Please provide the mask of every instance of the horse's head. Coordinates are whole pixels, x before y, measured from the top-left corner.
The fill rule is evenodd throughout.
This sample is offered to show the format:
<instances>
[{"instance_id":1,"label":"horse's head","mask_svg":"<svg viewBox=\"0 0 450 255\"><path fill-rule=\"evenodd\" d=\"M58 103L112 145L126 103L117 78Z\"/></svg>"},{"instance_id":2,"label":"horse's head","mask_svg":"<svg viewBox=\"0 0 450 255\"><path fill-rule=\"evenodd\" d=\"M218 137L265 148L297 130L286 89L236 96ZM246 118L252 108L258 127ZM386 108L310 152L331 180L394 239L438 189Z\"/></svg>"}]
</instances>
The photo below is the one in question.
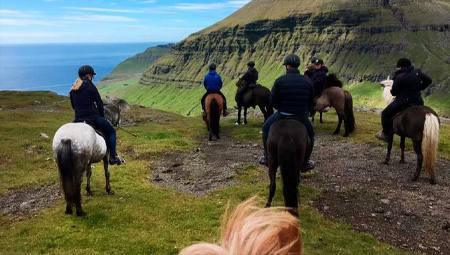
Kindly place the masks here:
<instances>
[{"instance_id":1,"label":"horse's head","mask_svg":"<svg viewBox=\"0 0 450 255\"><path fill-rule=\"evenodd\" d=\"M123 99L119 98L111 98L107 97L103 102L104 103L105 115L106 119L111 122L112 126L119 126L120 120L120 112L123 110L128 110L129 106L127 102Z\"/></svg>"},{"instance_id":2,"label":"horse's head","mask_svg":"<svg viewBox=\"0 0 450 255\"><path fill-rule=\"evenodd\" d=\"M244 86L245 86L245 80L241 78L240 77L236 84L237 87L240 88Z\"/></svg>"},{"instance_id":3,"label":"horse's head","mask_svg":"<svg viewBox=\"0 0 450 255\"><path fill-rule=\"evenodd\" d=\"M392 96L391 91L393 84L393 80L388 79L391 77L388 77L387 79L380 82L379 83L383 89L383 93L382 96L386 104L388 105L396 98Z\"/></svg>"}]
</instances>

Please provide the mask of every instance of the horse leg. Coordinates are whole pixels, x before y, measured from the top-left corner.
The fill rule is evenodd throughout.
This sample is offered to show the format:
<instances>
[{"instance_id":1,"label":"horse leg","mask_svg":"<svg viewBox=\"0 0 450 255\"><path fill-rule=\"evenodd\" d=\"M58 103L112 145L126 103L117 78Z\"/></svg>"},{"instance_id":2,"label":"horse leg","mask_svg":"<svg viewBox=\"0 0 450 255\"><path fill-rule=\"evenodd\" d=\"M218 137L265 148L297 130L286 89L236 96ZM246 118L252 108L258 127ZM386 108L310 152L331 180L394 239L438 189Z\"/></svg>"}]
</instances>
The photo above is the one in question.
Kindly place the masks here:
<instances>
[{"instance_id":1,"label":"horse leg","mask_svg":"<svg viewBox=\"0 0 450 255\"><path fill-rule=\"evenodd\" d=\"M260 109L263 114L265 120L267 120L268 116L266 115L268 115L266 110L264 106L260 105L258 105Z\"/></svg>"},{"instance_id":2,"label":"horse leg","mask_svg":"<svg viewBox=\"0 0 450 255\"><path fill-rule=\"evenodd\" d=\"M86 216L86 213L82 210L81 201L81 185L83 178L83 172L81 171L76 178L76 183L74 189L74 202L76 209L76 215L79 216Z\"/></svg>"},{"instance_id":3,"label":"horse leg","mask_svg":"<svg viewBox=\"0 0 450 255\"><path fill-rule=\"evenodd\" d=\"M278 166L278 161L277 163L276 157L269 158L274 160L269 160L269 180L270 178L269 195L268 200L266 206L267 207L271 207L272 200L275 194L276 188L276 174Z\"/></svg>"},{"instance_id":4,"label":"horse leg","mask_svg":"<svg viewBox=\"0 0 450 255\"><path fill-rule=\"evenodd\" d=\"M248 123L247 120L247 112L248 108L246 107L244 107L244 124L246 125Z\"/></svg>"},{"instance_id":5,"label":"horse leg","mask_svg":"<svg viewBox=\"0 0 450 255\"><path fill-rule=\"evenodd\" d=\"M104 156L103 161L104 166L105 180L106 184L105 185L105 189L107 193L107 194L112 195L115 193L113 192L115 191L111 190L110 183L110 175L108 161L108 153Z\"/></svg>"},{"instance_id":6,"label":"horse leg","mask_svg":"<svg viewBox=\"0 0 450 255\"><path fill-rule=\"evenodd\" d=\"M393 145L393 135L389 137L388 143L387 154L384 162L382 163L387 164L388 164L390 159L392 147Z\"/></svg>"},{"instance_id":7,"label":"horse leg","mask_svg":"<svg viewBox=\"0 0 450 255\"><path fill-rule=\"evenodd\" d=\"M320 110L320 123L324 123L323 121L322 114L323 114Z\"/></svg>"},{"instance_id":8,"label":"horse leg","mask_svg":"<svg viewBox=\"0 0 450 255\"><path fill-rule=\"evenodd\" d=\"M311 122L313 122L314 124L315 118L315 113L317 112L314 111L310 114L312 115Z\"/></svg>"},{"instance_id":9,"label":"horse leg","mask_svg":"<svg viewBox=\"0 0 450 255\"><path fill-rule=\"evenodd\" d=\"M212 141L213 135L212 130L210 127L209 134L209 141Z\"/></svg>"},{"instance_id":10,"label":"horse leg","mask_svg":"<svg viewBox=\"0 0 450 255\"><path fill-rule=\"evenodd\" d=\"M88 164L86 168L86 174L87 182L86 191L88 196L92 196L93 194L92 190L91 192L90 181L92 173L92 171L91 164Z\"/></svg>"},{"instance_id":11,"label":"horse leg","mask_svg":"<svg viewBox=\"0 0 450 255\"><path fill-rule=\"evenodd\" d=\"M405 152L404 154L405 148L405 142L406 138L405 136L401 136L400 146L401 150L401 159L399 163L404 164L405 164Z\"/></svg>"},{"instance_id":12,"label":"horse leg","mask_svg":"<svg viewBox=\"0 0 450 255\"><path fill-rule=\"evenodd\" d=\"M241 124L241 113L242 107L240 106L238 106L238 119L236 124L239 125Z\"/></svg>"},{"instance_id":13,"label":"horse leg","mask_svg":"<svg viewBox=\"0 0 450 255\"><path fill-rule=\"evenodd\" d=\"M417 156L417 162L416 171L412 180L413 181L417 181L419 178L422 167L423 159L422 150L421 145L422 141L414 141L413 139L413 147L415 152Z\"/></svg>"},{"instance_id":14,"label":"horse leg","mask_svg":"<svg viewBox=\"0 0 450 255\"><path fill-rule=\"evenodd\" d=\"M335 130L333 134L336 135L338 135L340 131L341 126L343 119L344 118L340 115L338 115L338 125Z\"/></svg>"}]
</instances>

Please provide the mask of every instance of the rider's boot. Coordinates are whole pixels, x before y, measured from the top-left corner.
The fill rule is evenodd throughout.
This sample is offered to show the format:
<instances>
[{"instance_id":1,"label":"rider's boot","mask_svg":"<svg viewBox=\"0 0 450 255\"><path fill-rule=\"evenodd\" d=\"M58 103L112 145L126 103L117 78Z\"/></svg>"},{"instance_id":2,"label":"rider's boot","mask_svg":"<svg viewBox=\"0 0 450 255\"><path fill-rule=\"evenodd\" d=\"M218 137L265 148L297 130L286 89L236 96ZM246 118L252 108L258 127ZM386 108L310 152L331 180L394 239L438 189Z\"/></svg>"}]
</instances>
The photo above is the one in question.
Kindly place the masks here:
<instances>
[{"instance_id":1,"label":"rider's boot","mask_svg":"<svg viewBox=\"0 0 450 255\"><path fill-rule=\"evenodd\" d=\"M387 140L389 140L387 135L383 132L381 131L382 132L378 132L375 136L376 138L382 141L387 142L389 141Z\"/></svg>"},{"instance_id":2,"label":"rider's boot","mask_svg":"<svg viewBox=\"0 0 450 255\"><path fill-rule=\"evenodd\" d=\"M264 165L268 167L269 165L268 161L267 144L267 139L263 138L264 154L264 156L260 158L259 157L258 163L262 165Z\"/></svg>"},{"instance_id":3,"label":"rider's boot","mask_svg":"<svg viewBox=\"0 0 450 255\"><path fill-rule=\"evenodd\" d=\"M115 157L110 156L109 160L109 164L112 165L120 165L125 163L125 159L124 159L121 157L117 155L113 156Z\"/></svg>"}]
</instances>

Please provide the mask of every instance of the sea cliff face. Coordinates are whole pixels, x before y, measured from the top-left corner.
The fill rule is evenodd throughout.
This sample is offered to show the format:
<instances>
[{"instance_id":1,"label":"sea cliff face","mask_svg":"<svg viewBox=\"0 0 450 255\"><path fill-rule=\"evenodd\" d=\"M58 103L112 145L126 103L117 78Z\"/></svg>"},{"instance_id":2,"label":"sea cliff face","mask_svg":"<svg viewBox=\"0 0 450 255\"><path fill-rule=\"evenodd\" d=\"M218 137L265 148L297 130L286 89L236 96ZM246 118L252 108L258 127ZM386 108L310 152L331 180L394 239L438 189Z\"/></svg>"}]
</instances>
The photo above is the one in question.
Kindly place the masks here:
<instances>
[{"instance_id":1,"label":"sea cliff face","mask_svg":"<svg viewBox=\"0 0 450 255\"><path fill-rule=\"evenodd\" d=\"M440 1L324 1L323 6L318 6L315 12L300 11L278 19L262 19L231 27L226 27L220 23L202 31L173 46L167 55L160 59L145 72L140 82L146 85L160 85L174 83L190 87L200 84L208 63L216 62L221 74L234 79L245 70L245 63L249 60L255 60L260 69L272 69L263 75L272 77L280 72L281 68L270 68L279 64L284 56L289 53L297 53L304 61L315 55L324 59L327 65L331 70L352 81L366 80L375 81L385 77L392 72L392 66L398 58L406 56L412 59L416 66L431 74L437 84L449 84L449 74L441 71L450 69L450 44L446 38L450 38L450 10L448 2ZM435 17L416 20L408 11L413 8L422 8L425 15L437 9L447 8L448 13L437 12L441 17L437 23ZM270 4L281 5L292 1L255 1L248 5ZM239 20L239 15L233 15L229 18ZM429 5L435 5L430 11L425 8ZM299 3L306 3L306 1L295 1ZM228 20L221 22L227 24Z\"/></svg>"},{"instance_id":2,"label":"sea cliff face","mask_svg":"<svg viewBox=\"0 0 450 255\"><path fill-rule=\"evenodd\" d=\"M434 90L445 91L450 83L450 5L450 1L427 0L423 1L405 0L390 1L356 0L327 0L315 1L293 0L254 0L227 18L199 32L172 46L168 53L159 59L144 72L139 81L139 85L147 88L139 88L140 94L145 90L146 96L139 97L139 103L158 108L185 114L199 111L197 99L203 93L202 80L207 71L208 64L214 62L225 81L224 91L227 96L233 98L235 80L246 71L246 63L250 60L255 61L260 72L260 83L270 88L275 78L285 72L281 63L286 54L295 53L302 57L302 68L313 55L323 59L330 70L349 83L368 81L376 82L392 74L395 70L393 66L398 58L407 57L411 59L414 65L432 76L434 83ZM186 107L174 107L171 101L185 101Z\"/></svg>"}]
</instances>

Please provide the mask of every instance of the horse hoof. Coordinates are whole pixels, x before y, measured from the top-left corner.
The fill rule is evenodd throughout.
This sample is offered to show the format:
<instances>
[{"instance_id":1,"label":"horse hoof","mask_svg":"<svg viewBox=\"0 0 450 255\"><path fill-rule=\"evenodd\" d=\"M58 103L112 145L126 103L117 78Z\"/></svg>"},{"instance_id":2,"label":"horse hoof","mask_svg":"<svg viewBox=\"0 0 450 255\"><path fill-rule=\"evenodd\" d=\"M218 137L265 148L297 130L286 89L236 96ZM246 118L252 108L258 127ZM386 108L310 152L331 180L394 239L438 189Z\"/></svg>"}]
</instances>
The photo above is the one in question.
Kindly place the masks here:
<instances>
[{"instance_id":1,"label":"horse hoof","mask_svg":"<svg viewBox=\"0 0 450 255\"><path fill-rule=\"evenodd\" d=\"M269 204L268 202L265 207L266 208L270 208L271 206L270 202Z\"/></svg>"},{"instance_id":2,"label":"horse hoof","mask_svg":"<svg viewBox=\"0 0 450 255\"><path fill-rule=\"evenodd\" d=\"M73 210L71 209L66 209L65 213L66 215L70 215L73 214Z\"/></svg>"},{"instance_id":3,"label":"horse hoof","mask_svg":"<svg viewBox=\"0 0 450 255\"><path fill-rule=\"evenodd\" d=\"M432 185L436 185L438 183L434 180L431 180L430 183Z\"/></svg>"},{"instance_id":4,"label":"horse hoof","mask_svg":"<svg viewBox=\"0 0 450 255\"><path fill-rule=\"evenodd\" d=\"M418 177L415 177L411 179L411 181L416 182L418 181Z\"/></svg>"},{"instance_id":5,"label":"horse hoof","mask_svg":"<svg viewBox=\"0 0 450 255\"><path fill-rule=\"evenodd\" d=\"M399 163L402 164L406 164L406 161L404 160L400 160Z\"/></svg>"},{"instance_id":6,"label":"horse hoof","mask_svg":"<svg viewBox=\"0 0 450 255\"><path fill-rule=\"evenodd\" d=\"M383 164L388 165L389 163L389 161L385 161L387 160L383 161Z\"/></svg>"},{"instance_id":7,"label":"horse hoof","mask_svg":"<svg viewBox=\"0 0 450 255\"><path fill-rule=\"evenodd\" d=\"M91 191L87 191L86 194L88 196L93 196L93 192Z\"/></svg>"},{"instance_id":8,"label":"horse hoof","mask_svg":"<svg viewBox=\"0 0 450 255\"><path fill-rule=\"evenodd\" d=\"M333 132L334 135L338 135L339 133L339 131L337 131Z\"/></svg>"},{"instance_id":9,"label":"horse hoof","mask_svg":"<svg viewBox=\"0 0 450 255\"><path fill-rule=\"evenodd\" d=\"M343 137L349 137L350 134L344 134Z\"/></svg>"},{"instance_id":10,"label":"horse hoof","mask_svg":"<svg viewBox=\"0 0 450 255\"><path fill-rule=\"evenodd\" d=\"M109 190L109 192L107 189L107 194L110 195L114 195L114 191L113 190Z\"/></svg>"},{"instance_id":11,"label":"horse hoof","mask_svg":"<svg viewBox=\"0 0 450 255\"><path fill-rule=\"evenodd\" d=\"M235 125L240 125L240 123L236 122Z\"/></svg>"},{"instance_id":12,"label":"horse hoof","mask_svg":"<svg viewBox=\"0 0 450 255\"><path fill-rule=\"evenodd\" d=\"M88 215L83 211L78 212L76 213L78 217L84 217Z\"/></svg>"}]
</instances>

